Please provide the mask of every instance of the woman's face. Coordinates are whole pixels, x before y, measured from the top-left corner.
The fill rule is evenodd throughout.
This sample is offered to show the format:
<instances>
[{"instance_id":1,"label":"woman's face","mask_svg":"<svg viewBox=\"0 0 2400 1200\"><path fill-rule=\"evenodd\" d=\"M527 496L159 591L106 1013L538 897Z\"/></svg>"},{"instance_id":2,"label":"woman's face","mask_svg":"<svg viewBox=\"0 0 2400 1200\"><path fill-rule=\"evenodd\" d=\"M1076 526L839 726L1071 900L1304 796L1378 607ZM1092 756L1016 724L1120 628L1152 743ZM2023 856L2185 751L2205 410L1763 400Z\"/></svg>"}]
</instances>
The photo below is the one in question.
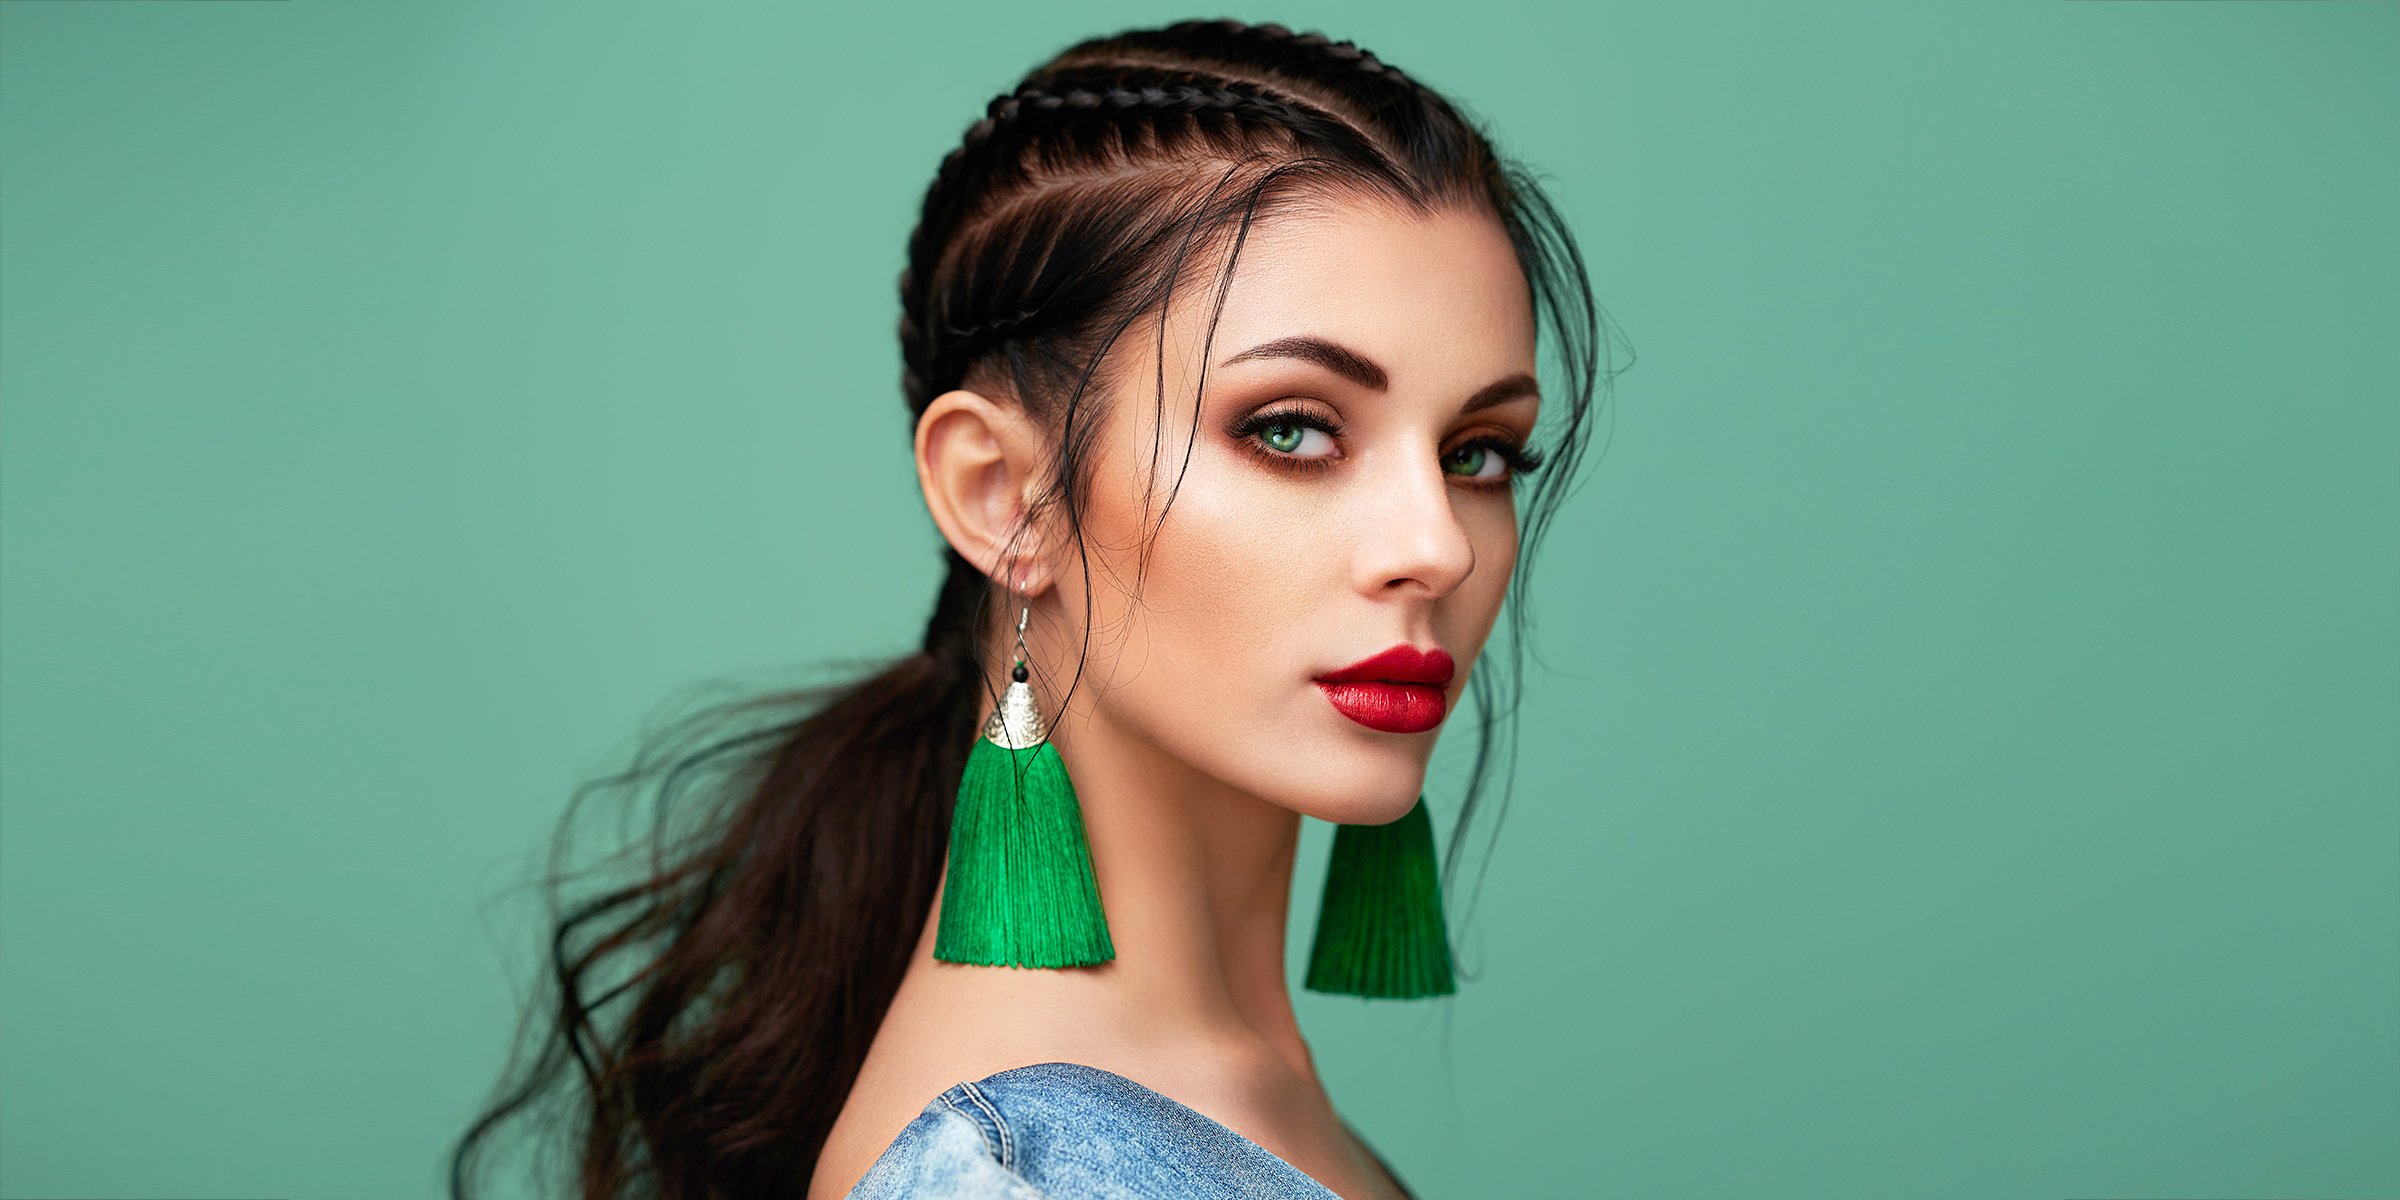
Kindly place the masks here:
<instances>
[{"instance_id":1,"label":"woman's face","mask_svg":"<svg viewBox=\"0 0 2400 1200\"><path fill-rule=\"evenodd\" d=\"M1158 320L1136 322L1110 354L1111 388L1083 524L1090 574L1070 543L1055 564L1052 614L1072 635L1043 681L1047 707L1073 674L1087 592L1093 618L1086 661L1060 724L1062 746L1096 728L1163 769L1216 781L1289 809L1340 823L1384 823L1416 801L1436 734L1456 707L1502 604L1519 544L1508 451L1525 445L1536 425L1535 332L1530 290L1504 231L1489 215L1456 213L1410 218L1370 206L1344 205L1255 224L1241 252L1213 338L1195 427L1193 410L1216 273L1178 289L1164 328L1164 423L1158 402ZM1443 686L1321 685L1317 679L1397 647L1447 652L1454 672ZM1145 565L1140 546L1156 527Z\"/></svg>"}]
</instances>

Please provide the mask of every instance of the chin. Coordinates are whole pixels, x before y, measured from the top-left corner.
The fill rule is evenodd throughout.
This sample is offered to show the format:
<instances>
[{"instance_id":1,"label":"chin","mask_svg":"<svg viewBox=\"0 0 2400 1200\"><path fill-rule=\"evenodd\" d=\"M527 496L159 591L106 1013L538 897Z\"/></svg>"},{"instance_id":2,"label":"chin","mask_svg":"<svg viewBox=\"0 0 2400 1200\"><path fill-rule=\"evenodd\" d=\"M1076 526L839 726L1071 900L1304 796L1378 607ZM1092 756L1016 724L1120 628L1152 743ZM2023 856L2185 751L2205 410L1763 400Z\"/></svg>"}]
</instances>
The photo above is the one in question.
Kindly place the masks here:
<instances>
[{"instance_id":1,"label":"chin","mask_svg":"<svg viewBox=\"0 0 2400 1200\"><path fill-rule=\"evenodd\" d=\"M1307 816L1338 824L1381 825L1398 819L1416 804L1423 787L1424 774L1421 764L1412 764L1404 774L1369 772L1344 779L1329 779L1293 799L1289 806Z\"/></svg>"}]
</instances>

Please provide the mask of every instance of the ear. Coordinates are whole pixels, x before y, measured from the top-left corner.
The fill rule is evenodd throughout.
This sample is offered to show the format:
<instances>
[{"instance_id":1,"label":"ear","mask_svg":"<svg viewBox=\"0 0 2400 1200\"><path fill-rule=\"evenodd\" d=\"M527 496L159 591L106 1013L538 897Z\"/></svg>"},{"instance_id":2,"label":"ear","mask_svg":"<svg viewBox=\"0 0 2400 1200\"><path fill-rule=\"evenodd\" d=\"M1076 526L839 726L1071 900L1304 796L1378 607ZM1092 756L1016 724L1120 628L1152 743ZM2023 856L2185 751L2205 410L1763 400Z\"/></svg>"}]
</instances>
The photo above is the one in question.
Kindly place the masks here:
<instances>
[{"instance_id":1,"label":"ear","mask_svg":"<svg viewBox=\"0 0 2400 1200\"><path fill-rule=\"evenodd\" d=\"M929 512L947 541L965 559L1019 595L1035 596L1052 584L1049 547L1037 528L1016 533L1043 482L1037 477L1043 458L1038 431L1018 408L962 388L937 396L918 419L915 434L915 464Z\"/></svg>"}]
</instances>

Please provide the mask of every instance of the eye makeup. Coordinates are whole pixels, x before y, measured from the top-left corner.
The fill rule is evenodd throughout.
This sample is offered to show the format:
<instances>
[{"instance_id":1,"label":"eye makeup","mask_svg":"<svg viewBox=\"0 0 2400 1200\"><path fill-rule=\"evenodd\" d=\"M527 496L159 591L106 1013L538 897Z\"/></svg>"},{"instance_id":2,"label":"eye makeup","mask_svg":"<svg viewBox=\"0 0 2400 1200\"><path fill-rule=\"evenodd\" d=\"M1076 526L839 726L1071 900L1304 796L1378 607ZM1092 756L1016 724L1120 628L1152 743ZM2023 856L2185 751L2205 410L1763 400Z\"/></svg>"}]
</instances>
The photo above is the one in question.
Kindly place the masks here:
<instances>
[{"instance_id":1,"label":"eye makeup","mask_svg":"<svg viewBox=\"0 0 2400 1200\"><path fill-rule=\"evenodd\" d=\"M1306 409L1289 405L1272 405L1238 421L1230 431L1245 452L1276 469L1314 475L1331 469L1340 458L1334 455L1302 456L1274 449L1260 442L1258 435L1267 430L1278 428L1313 429L1323 432L1338 444L1342 434L1342 425L1318 416Z\"/></svg>"},{"instance_id":2,"label":"eye makeup","mask_svg":"<svg viewBox=\"0 0 2400 1200\"><path fill-rule=\"evenodd\" d=\"M1305 456L1278 450L1264 443L1258 435L1272 429L1312 429L1321 431L1338 444L1342 440L1343 426L1306 408L1286 403L1268 406L1237 421L1229 431L1244 452L1272 468L1291 473L1315 475L1332 469L1341 459L1340 454ZM1442 451L1443 462L1477 449L1497 455L1508 468L1507 474L1490 480L1456 475L1466 487L1481 490L1509 489L1519 477L1537 471L1546 457L1541 450L1521 444L1511 437L1497 433L1479 435Z\"/></svg>"},{"instance_id":3,"label":"eye makeup","mask_svg":"<svg viewBox=\"0 0 2400 1200\"><path fill-rule=\"evenodd\" d=\"M1511 439L1498 435L1483 435L1468 440L1444 453L1444 460L1478 449L1497 455L1507 467L1507 474L1496 480L1471 480L1475 483L1504 487L1539 469L1545 457L1544 452L1531 446L1521 446Z\"/></svg>"}]
</instances>

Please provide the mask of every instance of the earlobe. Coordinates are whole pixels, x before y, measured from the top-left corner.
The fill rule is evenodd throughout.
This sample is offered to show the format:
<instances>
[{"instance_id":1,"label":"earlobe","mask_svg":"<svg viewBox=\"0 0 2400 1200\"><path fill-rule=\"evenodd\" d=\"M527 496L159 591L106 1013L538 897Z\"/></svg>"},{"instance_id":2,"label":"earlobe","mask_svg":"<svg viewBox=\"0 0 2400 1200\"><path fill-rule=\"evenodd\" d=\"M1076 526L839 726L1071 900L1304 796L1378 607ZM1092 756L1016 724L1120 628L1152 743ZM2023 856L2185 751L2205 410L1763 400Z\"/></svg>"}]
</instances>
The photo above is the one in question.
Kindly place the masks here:
<instances>
[{"instance_id":1,"label":"earlobe","mask_svg":"<svg viewBox=\"0 0 2400 1200\"><path fill-rule=\"evenodd\" d=\"M1030 596L1049 586L1046 556L1036 530L1024 529L1032 477L1040 458L1031 427L1019 410L972 391L956 389L936 397L919 417L915 438L915 462L927 509L946 540L961 555L1011 591Z\"/></svg>"}]
</instances>

